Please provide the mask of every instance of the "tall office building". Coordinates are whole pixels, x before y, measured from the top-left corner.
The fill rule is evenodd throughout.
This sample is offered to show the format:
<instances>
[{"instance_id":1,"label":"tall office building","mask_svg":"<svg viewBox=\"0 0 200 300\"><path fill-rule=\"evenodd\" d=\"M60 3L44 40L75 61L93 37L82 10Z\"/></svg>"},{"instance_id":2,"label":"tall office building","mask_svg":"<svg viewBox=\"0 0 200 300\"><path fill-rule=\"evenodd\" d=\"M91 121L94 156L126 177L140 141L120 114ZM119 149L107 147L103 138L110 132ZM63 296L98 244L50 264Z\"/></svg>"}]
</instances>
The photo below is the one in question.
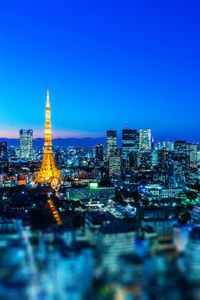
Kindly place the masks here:
<instances>
[{"instance_id":1,"label":"tall office building","mask_svg":"<svg viewBox=\"0 0 200 300\"><path fill-rule=\"evenodd\" d=\"M184 141L175 141L174 144L174 173L175 173L177 177L177 181L183 182L184 176L185 171L188 166L188 157L186 147L186 142Z\"/></svg>"},{"instance_id":2,"label":"tall office building","mask_svg":"<svg viewBox=\"0 0 200 300\"><path fill-rule=\"evenodd\" d=\"M21 129L20 132L20 157L23 159L30 159L32 157L33 151L33 130L29 129L30 130L25 130Z\"/></svg>"},{"instance_id":3,"label":"tall office building","mask_svg":"<svg viewBox=\"0 0 200 300\"><path fill-rule=\"evenodd\" d=\"M174 144L174 154L179 156L182 155L180 156L184 155L185 157L186 153L186 141L175 141Z\"/></svg>"},{"instance_id":4,"label":"tall office building","mask_svg":"<svg viewBox=\"0 0 200 300\"><path fill-rule=\"evenodd\" d=\"M139 153L139 169L142 171L150 171L151 169L151 151L142 151L140 152Z\"/></svg>"},{"instance_id":5,"label":"tall office building","mask_svg":"<svg viewBox=\"0 0 200 300\"><path fill-rule=\"evenodd\" d=\"M122 150L123 160L127 160L129 152L136 152L138 149L138 139L137 130L135 129L123 129L122 132Z\"/></svg>"},{"instance_id":6,"label":"tall office building","mask_svg":"<svg viewBox=\"0 0 200 300\"><path fill-rule=\"evenodd\" d=\"M7 142L0 142L0 159L7 159Z\"/></svg>"},{"instance_id":7,"label":"tall office building","mask_svg":"<svg viewBox=\"0 0 200 300\"><path fill-rule=\"evenodd\" d=\"M154 149L151 154L151 166L154 167L158 165L158 151Z\"/></svg>"},{"instance_id":8,"label":"tall office building","mask_svg":"<svg viewBox=\"0 0 200 300\"><path fill-rule=\"evenodd\" d=\"M62 165L62 156L61 151L57 150L55 153L55 159L54 157L55 161L55 164L58 170L60 170Z\"/></svg>"},{"instance_id":9,"label":"tall office building","mask_svg":"<svg viewBox=\"0 0 200 300\"><path fill-rule=\"evenodd\" d=\"M129 167L134 169L134 170L138 169L139 163L139 158L138 151L132 151L128 153L128 165Z\"/></svg>"},{"instance_id":10,"label":"tall office building","mask_svg":"<svg viewBox=\"0 0 200 300\"><path fill-rule=\"evenodd\" d=\"M103 163L104 159L104 146L101 144L100 144L96 146L95 149L95 157L97 162L102 163Z\"/></svg>"},{"instance_id":11,"label":"tall office building","mask_svg":"<svg viewBox=\"0 0 200 300\"><path fill-rule=\"evenodd\" d=\"M15 157L16 155L16 150L14 146L10 146L9 153L10 158L11 157Z\"/></svg>"},{"instance_id":12,"label":"tall office building","mask_svg":"<svg viewBox=\"0 0 200 300\"><path fill-rule=\"evenodd\" d=\"M151 168L151 131L150 129L144 130L145 129L140 129L139 134L139 166L140 170L145 171L149 171Z\"/></svg>"},{"instance_id":13,"label":"tall office building","mask_svg":"<svg viewBox=\"0 0 200 300\"><path fill-rule=\"evenodd\" d=\"M186 150L189 162L189 166L192 167L197 167L197 158L198 144L188 143L186 145Z\"/></svg>"},{"instance_id":14,"label":"tall office building","mask_svg":"<svg viewBox=\"0 0 200 300\"><path fill-rule=\"evenodd\" d=\"M117 151L117 131L113 130L108 130L107 133L107 158L109 158L109 156L115 156Z\"/></svg>"},{"instance_id":15,"label":"tall office building","mask_svg":"<svg viewBox=\"0 0 200 300\"><path fill-rule=\"evenodd\" d=\"M142 151L151 151L151 129L143 130L145 129L140 129L139 134L139 150Z\"/></svg>"},{"instance_id":16,"label":"tall office building","mask_svg":"<svg viewBox=\"0 0 200 300\"><path fill-rule=\"evenodd\" d=\"M168 151L164 148L158 151L158 162L159 170L163 172L166 172L168 169L169 160L171 157L171 152Z\"/></svg>"}]
</instances>

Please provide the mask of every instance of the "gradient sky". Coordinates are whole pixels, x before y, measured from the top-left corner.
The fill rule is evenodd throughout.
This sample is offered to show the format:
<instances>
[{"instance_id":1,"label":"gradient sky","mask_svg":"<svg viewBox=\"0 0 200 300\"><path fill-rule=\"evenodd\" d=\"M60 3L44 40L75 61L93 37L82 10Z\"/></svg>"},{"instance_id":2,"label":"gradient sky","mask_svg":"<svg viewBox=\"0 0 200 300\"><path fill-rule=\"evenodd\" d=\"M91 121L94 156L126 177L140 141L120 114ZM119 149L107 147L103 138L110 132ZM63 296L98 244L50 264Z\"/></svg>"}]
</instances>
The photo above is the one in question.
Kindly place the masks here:
<instances>
[{"instance_id":1,"label":"gradient sky","mask_svg":"<svg viewBox=\"0 0 200 300\"><path fill-rule=\"evenodd\" d=\"M157 140L170 139L182 139L199 142L200 82L200 1L178 1L174 0L160 1L109 0L47 1L43 0L7 1L0 0L0 137L17 137L20 128L33 128L36 137L43 135L44 127L44 113L46 97L46 87L48 82L50 89L50 99L52 110L52 124L54 137L104 136L107 129L117 129L121 134L121 129L127 126L131 128L151 128L153 137Z\"/></svg>"}]
</instances>

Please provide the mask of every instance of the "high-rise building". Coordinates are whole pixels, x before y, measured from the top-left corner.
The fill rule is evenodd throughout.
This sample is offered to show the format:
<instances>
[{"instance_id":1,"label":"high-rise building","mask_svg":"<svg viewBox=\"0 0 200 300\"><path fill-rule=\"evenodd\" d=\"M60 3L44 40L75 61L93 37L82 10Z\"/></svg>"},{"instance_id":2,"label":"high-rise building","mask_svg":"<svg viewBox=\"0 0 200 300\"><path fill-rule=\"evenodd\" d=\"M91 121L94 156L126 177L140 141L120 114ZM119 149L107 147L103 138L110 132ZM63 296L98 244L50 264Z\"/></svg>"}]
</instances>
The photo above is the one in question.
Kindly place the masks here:
<instances>
[{"instance_id":1,"label":"high-rise building","mask_svg":"<svg viewBox=\"0 0 200 300\"><path fill-rule=\"evenodd\" d=\"M110 156L109 159L109 176L112 177L120 176L121 174L121 157L119 156Z\"/></svg>"},{"instance_id":2,"label":"high-rise building","mask_svg":"<svg viewBox=\"0 0 200 300\"><path fill-rule=\"evenodd\" d=\"M139 153L139 169L142 171L150 171L151 169L151 151L142 151L140 152Z\"/></svg>"},{"instance_id":3,"label":"high-rise building","mask_svg":"<svg viewBox=\"0 0 200 300\"><path fill-rule=\"evenodd\" d=\"M20 158L24 159L28 159L32 158L33 150L33 130L31 129L27 130L21 129L20 132Z\"/></svg>"},{"instance_id":4,"label":"high-rise building","mask_svg":"<svg viewBox=\"0 0 200 300\"><path fill-rule=\"evenodd\" d=\"M107 133L107 159L110 156L115 156L117 151L117 131L115 130L108 130Z\"/></svg>"},{"instance_id":5,"label":"high-rise building","mask_svg":"<svg viewBox=\"0 0 200 300\"><path fill-rule=\"evenodd\" d=\"M157 150L153 150L151 154L151 166L154 167L158 165L158 151Z\"/></svg>"},{"instance_id":6,"label":"high-rise building","mask_svg":"<svg viewBox=\"0 0 200 300\"><path fill-rule=\"evenodd\" d=\"M6 141L4 142L0 142L0 159L5 159L3 160L7 159L7 142Z\"/></svg>"},{"instance_id":7,"label":"high-rise building","mask_svg":"<svg viewBox=\"0 0 200 300\"><path fill-rule=\"evenodd\" d=\"M134 170L138 169L139 163L139 152L137 151L132 151L128 153L128 165L129 167L134 169Z\"/></svg>"},{"instance_id":8,"label":"high-rise building","mask_svg":"<svg viewBox=\"0 0 200 300\"><path fill-rule=\"evenodd\" d=\"M197 165L197 158L198 144L188 143L186 145L186 151L188 156L189 162L189 166L192 167L196 167Z\"/></svg>"},{"instance_id":9,"label":"high-rise building","mask_svg":"<svg viewBox=\"0 0 200 300\"><path fill-rule=\"evenodd\" d=\"M172 153L168 151L164 148L158 151L158 162L159 170L163 172L167 172L168 171L169 159L171 158L170 154Z\"/></svg>"},{"instance_id":10,"label":"high-rise building","mask_svg":"<svg viewBox=\"0 0 200 300\"><path fill-rule=\"evenodd\" d=\"M188 157L186 149L186 142L184 141L175 141L174 144L174 172L177 176L183 180L184 174L185 171L188 166Z\"/></svg>"},{"instance_id":11,"label":"high-rise building","mask_svg":"<svg viewBox=\"0 0 200 300\"><path fill-rule=\"evenodd\" d=\"M137 129L123 129L122 132L122 150L123 160L127 160L128 158L128 154L133 151L135 152L138 151L138 140Z\"/></svg>"},{"instance_id":12,"label":"high-rise building","mask_svg":"<svg viewBox=\"0 0 200 300\"><path fill-rule=\"evenodd\" d=\"M15 157L16 155L15 147L14 146L10 146L9 153L10 158L11 157Z\"/></svg>"},{"instance_id":13,"label":"high-rise building","mask_svg":"<svg viewBox=\"0 0 200 300\"><path fill-rule=\"evenodd\" d=\"M51 125L50 118L50 114L51 108L50 110L49 93L49 89L47 89L47 93L46 114L45 135L45 140L43 150L44 151L42 163L40 170L36 177L35 182L35 183L39 183L43 184L44 183L49 184L53 187L57 187L58 185L61 181L60 170L58 170L55 166L53 154L52 137Z\"/></svg>"},{"instance_id":14,"label":"high-rise building","mask_svg":"<svg viewBox=\"0 0 200 300\"><path fill-rule=\"evenodd\" d=\"M181 155L185 156L186 154L186 142L184 141L175 141L174 144L174 154L178 156L183 156Z\"/></svg>"},{"instance_id":15,"label":"high-rise building","mask_svg":"<svg viewBox=\"0 0 200 300\"><path fill-rule=\"evenodd\" d=\"M104 146L101 144L100 144L96 146L95 149L95 157L97 162L101 164L103 163L104 159Z\"/></svg>"},{"instance_id":16,"label":"high-rise building","mask_svg":"<svg viewBox=\"0 0 200 300\"><path fill-rule=\"evenodd\" d=\"M55 163L56 167L60 170L62 165L62 156L61 151L57 150L55 153Z\"/></svg>"},{"instance_id":17,"label":"high-rise building","mask_svg":"<svg viewBox=\"0 0 200 300\"><path fill-rule=\"evenodd\" d=\"M140 129L139 134L139 150L142 151L151 151L151 129L143 130L145 129Z\"/></svg>"},{"instance_id":18,"label":"high-rise building","mask_svg":"<svg viewBox=\"0 0 200 300\"><path fill-rule=\"evenodd\" d=\"M149 129L146 130L140 129L139 134L139 168L144 171L150 170L151 168L151 130Z\"/></svg>"}]
</instances>

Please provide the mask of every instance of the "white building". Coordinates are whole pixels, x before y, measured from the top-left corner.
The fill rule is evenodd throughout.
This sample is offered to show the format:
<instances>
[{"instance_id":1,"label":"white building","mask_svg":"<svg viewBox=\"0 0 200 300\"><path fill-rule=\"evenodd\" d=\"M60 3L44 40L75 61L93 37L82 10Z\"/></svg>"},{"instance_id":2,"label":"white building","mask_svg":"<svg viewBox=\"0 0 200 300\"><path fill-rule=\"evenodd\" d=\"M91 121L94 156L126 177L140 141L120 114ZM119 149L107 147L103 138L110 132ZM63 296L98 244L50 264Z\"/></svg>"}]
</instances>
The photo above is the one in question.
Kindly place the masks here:
<instances>
[{"instance_id":1,"label":"white building","mask_svg":"<svg viewBox=\"0 0 200 300\"><path fill-rule=\"evenodd\" d=\"M139 134L139 150L142 151L151 151L151 129L143 130L145 129L140 129Z\"/></svg>"}]
</instances>

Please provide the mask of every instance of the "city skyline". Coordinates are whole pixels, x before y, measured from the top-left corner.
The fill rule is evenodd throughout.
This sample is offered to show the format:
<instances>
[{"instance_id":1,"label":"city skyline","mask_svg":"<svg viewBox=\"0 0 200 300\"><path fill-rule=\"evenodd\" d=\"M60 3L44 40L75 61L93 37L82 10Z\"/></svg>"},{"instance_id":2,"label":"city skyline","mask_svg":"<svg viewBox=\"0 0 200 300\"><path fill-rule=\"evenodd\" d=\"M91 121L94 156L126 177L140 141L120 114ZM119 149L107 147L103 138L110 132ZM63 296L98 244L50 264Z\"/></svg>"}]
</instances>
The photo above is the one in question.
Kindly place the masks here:
<instances>
[{"instance_id":1,"label":"city skyline","mask_svg":"<svg viewBox=\"0 0 200 300\"><path fill-rule=\"evenodd\" d=\"M44 299L103 300L127 299L200 300L200 153L199 118L200 102L199 67L200 1L133 1L104 0L98 1L39 0L19 1L0 1L0 153L0 299L13 300L29 299L34 300Z\"/></svg>"},{"instance_id":2,"label":"city skyline","mask_svg":"<svg viewBox=\"0 0 200 300\"><path fill-rule=\"evenodd\" d=\"M0 22L2 30L0 56L1 69L0 74L0 96L2 103L0 110L0 137L18 138L18 133L21 128L33 129L35 138L41 137L44 130L44 100L47 82L49 83L51 101L53 109L52 122L54 137L104 137L106 130L115 130L119 132L127 126L133 129L144 129L151 128L154 140L184 140L195 142L199 141L198 112L200 105L198 100L200 95L199 84L199 51L200 45L196 37L199 35L200 26L197 12L200 4L196 3L185 4L179 1L161 4L157 1L151 4L126 2L126 6L118 2L108 1L100 4L89 1L85 4L79 2L75 4L61 1L57 5L52 1L35 4L31 1L19 7L15 2L1 3Z\"/></svg>"}]
</instances>

